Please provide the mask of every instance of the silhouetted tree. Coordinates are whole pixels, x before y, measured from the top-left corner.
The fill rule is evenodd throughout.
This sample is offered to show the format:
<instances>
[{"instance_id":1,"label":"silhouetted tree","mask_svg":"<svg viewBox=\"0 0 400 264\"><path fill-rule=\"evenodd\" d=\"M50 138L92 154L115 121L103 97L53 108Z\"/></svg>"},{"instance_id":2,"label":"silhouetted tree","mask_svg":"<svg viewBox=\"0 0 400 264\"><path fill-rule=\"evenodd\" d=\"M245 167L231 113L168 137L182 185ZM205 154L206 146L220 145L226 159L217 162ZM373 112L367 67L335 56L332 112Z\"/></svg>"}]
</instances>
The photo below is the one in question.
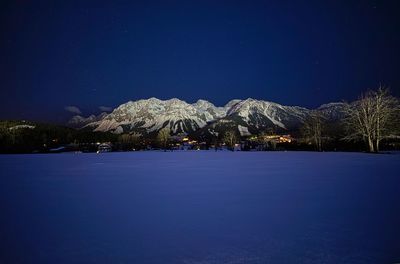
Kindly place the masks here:
<instances>
[{"instance_id":1,"label":"silhouetted tree","mask_svg":"<svg viewBox=\"0 0 400 264\"><path fill-rule=\"evenodd\" d=\"M361 95L357 101L351 104L347 104L345 109L346 113L345 123L347 130L346 140L362 140L367 143L369 152L378 152L380 147L380 143L383 139L395 136L395 127L397 120L399 108L399 103L397 99L390 95L389 90L384 87L380 87L375 91L369 91Z\"/></svg>"},{"instance_id":2,"label":"silhouetted tree","mask_svg":"<svg viewBox=\"0 0 400 264\"><path fill-rule=\"evenodd\" d=\"M159 131L157 136L157 140L160 144L163 149L166 150L170 137L170 129L166 127L164 128L163 128Z\"/></svg>"},{"instance_id":3,"label":"silhouetted tree","mask_svg":"<svg viewBox=\"0 0 400 264\"><path fill-rule=\"evenodd\" d=\"M305 139L310 142L314 145L317 151L322 151L322 147L323 135L325 123L325 119L320 111L316 110L310 112L310 114L306 119L302 128L302 133Z\"/></svg>"},{"instance_id":4,"label":"silhouetted tree","mask_svg":"<svg viewBox=\"0 0 400 264\"><path fill-rule=\"evenodd\" d=\"M235 132L236 131L231 130L230 131L226 131L223 138L223 142L232 150L234 150L234 147L237 142L237 136Z\"/></svg>"},{"instance_id":5,"label":"silhouetted tree","mask_svg":"<svg viewBox=\"0 0 400 264\"><path fill-rule=\"evenodd\" d=\"M120 144L123 150L131 150L140 143L140 134L134 133L130 134L123 134L118 137L118 141Z\"/></svg>"}]
</instances>

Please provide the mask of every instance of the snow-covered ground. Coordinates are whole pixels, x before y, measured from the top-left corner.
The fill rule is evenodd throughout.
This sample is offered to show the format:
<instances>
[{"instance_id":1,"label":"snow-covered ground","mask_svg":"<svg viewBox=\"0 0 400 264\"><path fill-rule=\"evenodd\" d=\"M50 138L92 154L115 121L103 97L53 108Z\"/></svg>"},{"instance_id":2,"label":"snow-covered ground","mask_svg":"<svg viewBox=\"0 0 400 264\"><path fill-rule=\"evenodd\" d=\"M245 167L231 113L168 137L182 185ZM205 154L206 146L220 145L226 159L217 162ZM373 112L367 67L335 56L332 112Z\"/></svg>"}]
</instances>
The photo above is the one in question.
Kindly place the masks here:
<instances>
[{"instance_id":1,"label":"snow-covered ground","mask_svg":"<svg viewBox=\"0 0 400 264\"><path fill-rule=\"evenodd\" d=\"M400 262L400 155L374 155L355 153L258 152L153 152L86 154L16 155L0 155L0 263L181 263L185 264L226 263L393 263Z\"/></svg>"}]
</instances>

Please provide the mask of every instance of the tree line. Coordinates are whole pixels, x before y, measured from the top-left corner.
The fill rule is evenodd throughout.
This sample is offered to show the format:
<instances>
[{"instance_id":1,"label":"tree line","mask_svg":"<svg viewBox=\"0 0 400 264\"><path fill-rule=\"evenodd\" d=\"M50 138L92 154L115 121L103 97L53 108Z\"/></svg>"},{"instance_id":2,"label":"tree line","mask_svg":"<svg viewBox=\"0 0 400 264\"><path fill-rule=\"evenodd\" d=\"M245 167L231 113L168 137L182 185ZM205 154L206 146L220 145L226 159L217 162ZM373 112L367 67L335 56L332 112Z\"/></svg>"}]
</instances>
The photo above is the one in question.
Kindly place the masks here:
<instances>
[{"instance_id":1,"label":"tree line","mask_svg":"<svg viewBox=\"0 0 400 264\"><path fill-rule=\"evenodd\" d=\"M274 150L278 149L295 150L314 150L318 151L331 150L364 150L370 152L380 152L383 142L387 147L389 142L396 142L400 147L400 114L399 99L392 96L387 88L379 87L378 89L365 92L354 102L342 104L342 119L335 121L330 120L319 110L312 110L304 122L303 126L297 131L291 131L297 141L290 143L280 143L272 136L276 133L272 127L266 128L257 135L248 137L241 137L237 130L229 129L216 136L205 138L193 138L205 143L205 148L213 146L216 150L223 145L232 150L240 142L242 149ZM180 142L177 138L172 136L169 128L165 127L154 134L146 136L136 133L127 133L119 135L105 132L95 132L87 130L79 130L55 125L36 123L25 121L0 121L0 153L9 153L47 152L54 148L67 145L73 150L96 151L95 142L111 142L115 150L126 151L156 147L164 149L168 149Z\"/></svg>"},{"instance_id":2,"label":"tree line","mask_svg":"<svg viewBox=\"0 0 400 264\"><path fill-rule=\"evenodd\" d=\"M343 112L343 119L336 125L343 131L340 140L348 142L363 142L368 152L380 152L382 141L399 140L400 131L399 126L400 114L399 99L391 95L388 88L380 86L377 90L371 90L364 93L354 102L350 103L344 103ZM301 132L315 147L319 151L323 151L323 145L327 138L329 124L326 118L318 111L312 111L310 115L305 122Z\"/></svg>"},{"instance_id":3,"label":"tree line","mask_svg":"<svg viewBox=\"0 0 400 264\"><path fill-rule=\"evenodd\" d=\"M0 121L0 153L21 153L44 152L48 152L52 149L68 145L73 150L81 150L94 151L97 149L90 143L97 142L113 142L117 141L117 135L110 133L96 132L85 130L79 130L57 125L26 121L10 120L3 121Z\"/></svg>"}]
</instances>

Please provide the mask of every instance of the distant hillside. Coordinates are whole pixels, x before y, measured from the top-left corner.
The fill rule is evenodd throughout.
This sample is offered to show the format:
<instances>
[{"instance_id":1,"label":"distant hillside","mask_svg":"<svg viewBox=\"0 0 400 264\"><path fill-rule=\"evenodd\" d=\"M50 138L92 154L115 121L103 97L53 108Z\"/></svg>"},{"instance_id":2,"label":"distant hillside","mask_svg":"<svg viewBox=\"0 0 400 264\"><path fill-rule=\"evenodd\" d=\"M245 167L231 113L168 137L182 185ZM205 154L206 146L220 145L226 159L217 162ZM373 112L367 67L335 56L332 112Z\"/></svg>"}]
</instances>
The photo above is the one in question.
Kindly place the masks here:
<instances>
[{"instance_id":1,"label":"distant hillside","mask_svg":"<svg viewBox=\"0 0 400 264\"><path fill-rule=\"evenodd\" d=\"M68 127L50 124L21 120L5 120L0 122L0 152L5 153L14 153L47 152L54 148L75 142L76 144L80 143L113 140L116 141L116 135L109 133L96 132L72 129Z\"/></svg>"}]
</instances>

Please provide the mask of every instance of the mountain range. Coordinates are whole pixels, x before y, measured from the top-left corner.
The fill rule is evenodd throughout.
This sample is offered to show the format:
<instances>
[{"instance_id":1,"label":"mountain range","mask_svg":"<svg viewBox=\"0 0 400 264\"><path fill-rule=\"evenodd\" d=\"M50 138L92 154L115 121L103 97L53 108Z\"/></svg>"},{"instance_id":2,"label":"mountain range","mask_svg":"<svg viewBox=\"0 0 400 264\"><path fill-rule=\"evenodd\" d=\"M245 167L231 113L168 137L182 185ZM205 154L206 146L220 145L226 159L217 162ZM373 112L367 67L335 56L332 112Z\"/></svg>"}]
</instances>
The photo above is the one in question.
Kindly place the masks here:
<instances>
[{"instance_id":1,"label":"mountain range","mask_svg":"<svg viewBox=\"0 0 400 264\"><path fill-rule=\"evenodd\" d=\"M341 118L344 103L333 103L325 104L316 109L309 109L297 106L285 106L272 102L248 98L244 100L235 99L228 102L225 106L219 107L205 100L200 100L191 104L176 98L165 100L152 98L135 101L130 101L119 106L109 113L102 113L98 116L92 115L88 117L74 116L67 124L72 127L94 131L110 132L118 134L135 132L144 135L156 134L161 128L168 127L173 135L180 134L212 135L217 136L228 129L237 131L242 136L246 136L259 133L266 129L271 128L280 132L288 132L299 129L312 111L319 111L328 119L334 121Z\"/></svg>"}]
</instances>

